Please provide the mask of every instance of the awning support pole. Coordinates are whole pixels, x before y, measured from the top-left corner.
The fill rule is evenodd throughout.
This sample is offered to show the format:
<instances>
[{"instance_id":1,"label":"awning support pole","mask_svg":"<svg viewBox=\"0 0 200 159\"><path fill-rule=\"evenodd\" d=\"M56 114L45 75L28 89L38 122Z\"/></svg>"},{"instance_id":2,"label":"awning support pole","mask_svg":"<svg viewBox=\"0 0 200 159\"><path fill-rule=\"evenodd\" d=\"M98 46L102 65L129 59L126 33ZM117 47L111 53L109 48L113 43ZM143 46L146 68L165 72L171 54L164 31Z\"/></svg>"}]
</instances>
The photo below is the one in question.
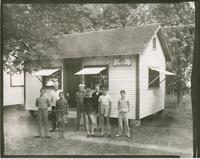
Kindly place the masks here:
<instances>
[{"instance_id":1,"label":"awning support pole","mask_svg":"<svg viewBox=\"0 0 200 159\"><path fill-rule=\"evenodd\" d=\"M149 83L149 86L156 80L160 77L160 75L158 76Z\"/></svg>"},{"instance_id":2,"label":"awning support pole","mask_svg":"<svg viewBox=\"0 0 200 159\"><path fill-rule=\"evenodd\" d=\"M167 79L165 78L159 83L161 83Z\"/></svg>"},{"instance_id":3,"label":"awning support pole","mask_svg":"<svg viewBox=\"0 0 200 159\"><path fill-rule=\"evenodd\" d=\"M36 74L36 78L39 79L39 80L42 84L42 81Z\"/></svg>"}]
</instances>

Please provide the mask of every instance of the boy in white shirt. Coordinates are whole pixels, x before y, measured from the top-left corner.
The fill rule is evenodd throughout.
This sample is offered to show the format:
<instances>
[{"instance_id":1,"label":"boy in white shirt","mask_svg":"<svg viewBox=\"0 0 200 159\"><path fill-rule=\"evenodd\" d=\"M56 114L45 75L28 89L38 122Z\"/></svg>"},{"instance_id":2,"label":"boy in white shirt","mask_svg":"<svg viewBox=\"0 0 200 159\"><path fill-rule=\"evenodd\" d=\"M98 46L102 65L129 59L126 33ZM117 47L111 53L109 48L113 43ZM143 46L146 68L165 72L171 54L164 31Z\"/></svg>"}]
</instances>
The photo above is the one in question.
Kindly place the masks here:
<instances>
[{"instance_id":1,"label":"boy in white shirt","mask_svg":"<svg viewBox=\"0 0 200 159\"><path fill-rule=\"evenodd\" d=\"M106 119L106 123L108 130L108 134L107 134L109 138L111 135L110 125L110 121L111 105L111 99L109 95L107 95L107 91L106 88L103 88L102 90L102 94L99 98L99 113L101 122L99 123L101 123L100 128L101 126L101 136L104 136L104 116Z\"/></svg>"},{"instance_id":2,"label":"boy in white shirt","mask_svg":"<svg viewBox=\"0 0 200 159\"><path fill-rule=\"evenodd\" d=\"M118 100L118 109L119 113L118 118L118 135L117 133L116 137L120 137L122 135L123 127L123 123L124 121L125 129L125 133L127 137L130 137L130 131L128 119L128 113L130 110L130 104L129 100L126 99L126 94L125 90L121 90L120 92L121 98L122 99Z\"/></svg>"}]
</instances>

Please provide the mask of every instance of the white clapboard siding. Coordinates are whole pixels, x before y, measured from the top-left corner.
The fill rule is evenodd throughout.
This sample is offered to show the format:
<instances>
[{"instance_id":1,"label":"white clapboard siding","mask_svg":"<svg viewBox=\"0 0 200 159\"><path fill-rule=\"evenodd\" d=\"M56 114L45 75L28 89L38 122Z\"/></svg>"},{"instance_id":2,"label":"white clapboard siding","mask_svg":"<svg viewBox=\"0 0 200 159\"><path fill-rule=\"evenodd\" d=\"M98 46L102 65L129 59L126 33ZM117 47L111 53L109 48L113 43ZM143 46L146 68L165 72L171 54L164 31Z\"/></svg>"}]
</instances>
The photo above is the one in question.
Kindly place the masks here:
<instances>
[{"instance_id":1,"label":"white clapboard siding","mask_svg":"<svg viewBox=\"0 0 200 159\"><path fill-rule=\"evenodd\" d=\"M8 73L4 71L3 74L3 104L4 106L13 105L24 104L24 86L18 86L12 87L11 84L10 75L11 77L10 73ZM23 72L20 76L22 77L18 79L14 79L17 80L21 80L20 84L21 83L25 83L24 82L23 76L24 78Z\"/></svg>"},{"instance_id":2,"label":"white clapboard siding","mask_svg":"<svg viewBox=\"0 0 200 159\"><path fill-rule=\"evenodd\" d=\"M130 66L125 66L113 67L113 59L112 57L90 58L84 58L83 61L83 66L88 65L109 65L109 87L108 94L111 96L112 100L112 104L111 117L117 118L118 116L117 102L120 97L120 90L122 89L126 90L127 97L130 101L131 110L129 114L129 118L131 119L135 119L135 115L136 95L136 68L135 70L136 64L135 60L134 55L131 59L132 65Z\"/></svg>"},{"instance_id":3,"label":"white clapboard siding","mask_svg":"<svg viewBox=\"0 0 200 159\"><path fill-rule=\"evenodd\" d=\"M159 88L153 88L149 89L148 86L148 68L154 66L156 66L161 69L165 69L166 66L164 54L158 38L157 35L155 35L157 44L155 52L152 48L152 39L149 43L144 51L145 52L141 55L140 56L140 70L140 109L140 118L142 118L157 112L163 109L164 109L165 91L165 81L161 83ZM160 81L161 81L166 78L164 74L160 74Z\"/></svg>"},{"instance_id":4,"label":"white clapboard siding","mask_svg":"<svg viewBox=\"0 0 200 159\"><path fill-rule=\"evenodd\" d=\"M40 95L40 90L42 87L42 82L38 79L39 77L42 81L42 77L41 76L37 76L37 77L27 72L26 71L26 75L25 77L26 81L25 88L26 89L25 106L27 110L37 110L37 108L35 106L35 102L36 98ZM53 60L49 66L50 68L53 67L63 67L63 61L61 60L54 60L54 62ZM46 95L48 98L49 96L49 95L51 91L52 90L47 90ZM62 70L62 80L63 78L63 68ZM63 79L62 81L62 87L63 85Z\"/></svg>"}]
</instances>

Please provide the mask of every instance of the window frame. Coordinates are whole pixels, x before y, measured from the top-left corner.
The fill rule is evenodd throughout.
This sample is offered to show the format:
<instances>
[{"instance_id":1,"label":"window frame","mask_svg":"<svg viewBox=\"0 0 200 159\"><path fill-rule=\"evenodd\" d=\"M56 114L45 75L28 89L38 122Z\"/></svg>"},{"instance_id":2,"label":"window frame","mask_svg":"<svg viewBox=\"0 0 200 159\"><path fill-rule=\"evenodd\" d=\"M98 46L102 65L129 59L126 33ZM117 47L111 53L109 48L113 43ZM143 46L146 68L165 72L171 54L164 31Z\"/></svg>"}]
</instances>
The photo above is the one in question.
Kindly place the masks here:
<instances>
[{"instance_id":1,"label":"window frame","mask_svg":"<svg viewBox=\"0 0 200 159\"><path fill-rule=\"evenodd\" d=\"M151 68L148 68L148 88L149 90L156 89L160 88L160 72L159 71L153 70ZM152 72L155 72L158 73L158 76L156 76L157 79L153 82L152 85L154 82L158 82L158 85L155 86L153 85L153 86L149 85L150 82L154 80L152 80L150 81L150 73L152 71ZM158 76L159 76L159 77ZM157 77L158 77L158 78ZM155 79L155 78L154 79Z\"/></svg>"},{"instance_id":2,"label":"window frame","mask_svg":"<svg viewBox=\"0 0 200 159\"><path fill-rule=\"evenodd\" d=\"M84 65L83 68L87 68L96 67L106 67L106 68L108 72L107 76L108 82L107 81L108 84L106 88L109 89L109 64L103 64L101 65ZM84 77L84 82L85 80L85 76L86 76L88 75L83 75ZM104 71L104 70L103 69L103 71ZM101 72L102 72L102 71L101 70Z\"/></svg>"}]
</instances>

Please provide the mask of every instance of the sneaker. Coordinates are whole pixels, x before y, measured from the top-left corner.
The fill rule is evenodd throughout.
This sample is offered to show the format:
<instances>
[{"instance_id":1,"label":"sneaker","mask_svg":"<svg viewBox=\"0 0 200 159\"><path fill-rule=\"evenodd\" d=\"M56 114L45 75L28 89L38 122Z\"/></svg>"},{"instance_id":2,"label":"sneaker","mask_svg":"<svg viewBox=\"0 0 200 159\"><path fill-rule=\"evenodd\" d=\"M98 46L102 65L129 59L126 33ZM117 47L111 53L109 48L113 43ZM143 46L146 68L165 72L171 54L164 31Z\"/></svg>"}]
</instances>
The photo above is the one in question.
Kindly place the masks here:
<instances>
[{"instance_id":1,"label":"sneaker","mask_svg":"<svg viewBox=\"0 0 200 159\"><path fill-rule=\"evenodd\" d=\"M111 137L111 134L108 134L107 137Z\"/></svg>"},{"instance_id":2,"label":"sneaker","mask_svg":"<svg viewBox=\"0 0 200 159\"><path fill-rule=\"evenodd\" d=\"M116 137L120 137L122 135L118 134L117 133Z\"/></svg>"},{"instance_id":3,"label":"sneaker","mask_svg":"<svg viewBox=\"0 0 200 159\"><path fill-rule=\"evenodd\" d=\"M129 135L126 136L129 138L131 138L131 136Z\"/></svg>"},{"instance_id":4,"label":"sneaker","mask_svg":"<svg viewBox=\"0 0 200 159\"><path fill-rule=\"evenodd\" d=\"M90 138L91 135L89 134L87 134L87 138Z\"/></svg>"},{"instance_id":5,"label":"sneaker","mask_svg":"<svg viewBox=\"0 0 200 159\"><path fill-rule=\"evenodd\" d=\"M42 138L39 136L34 136L34 138Z\"/></svg>"},{"instance_id":6,"label":"sneaker","mask_svg":"<svg viewBox=\"0 0 200 159\"><path fill-rule=\"evenodd\" d=\"M51 138L51 136L46 136L43 138Z\"/></svg>"},{"instance_id":7,"label":"sneaker","mask_svg":"<svg viewBox=\"0 0 200 159\"><path fill-rule=\"evenodd\" d=\"M49 132L55 132L55 130L54 129L50 129Z\"/></svg>"}]
</instances>

